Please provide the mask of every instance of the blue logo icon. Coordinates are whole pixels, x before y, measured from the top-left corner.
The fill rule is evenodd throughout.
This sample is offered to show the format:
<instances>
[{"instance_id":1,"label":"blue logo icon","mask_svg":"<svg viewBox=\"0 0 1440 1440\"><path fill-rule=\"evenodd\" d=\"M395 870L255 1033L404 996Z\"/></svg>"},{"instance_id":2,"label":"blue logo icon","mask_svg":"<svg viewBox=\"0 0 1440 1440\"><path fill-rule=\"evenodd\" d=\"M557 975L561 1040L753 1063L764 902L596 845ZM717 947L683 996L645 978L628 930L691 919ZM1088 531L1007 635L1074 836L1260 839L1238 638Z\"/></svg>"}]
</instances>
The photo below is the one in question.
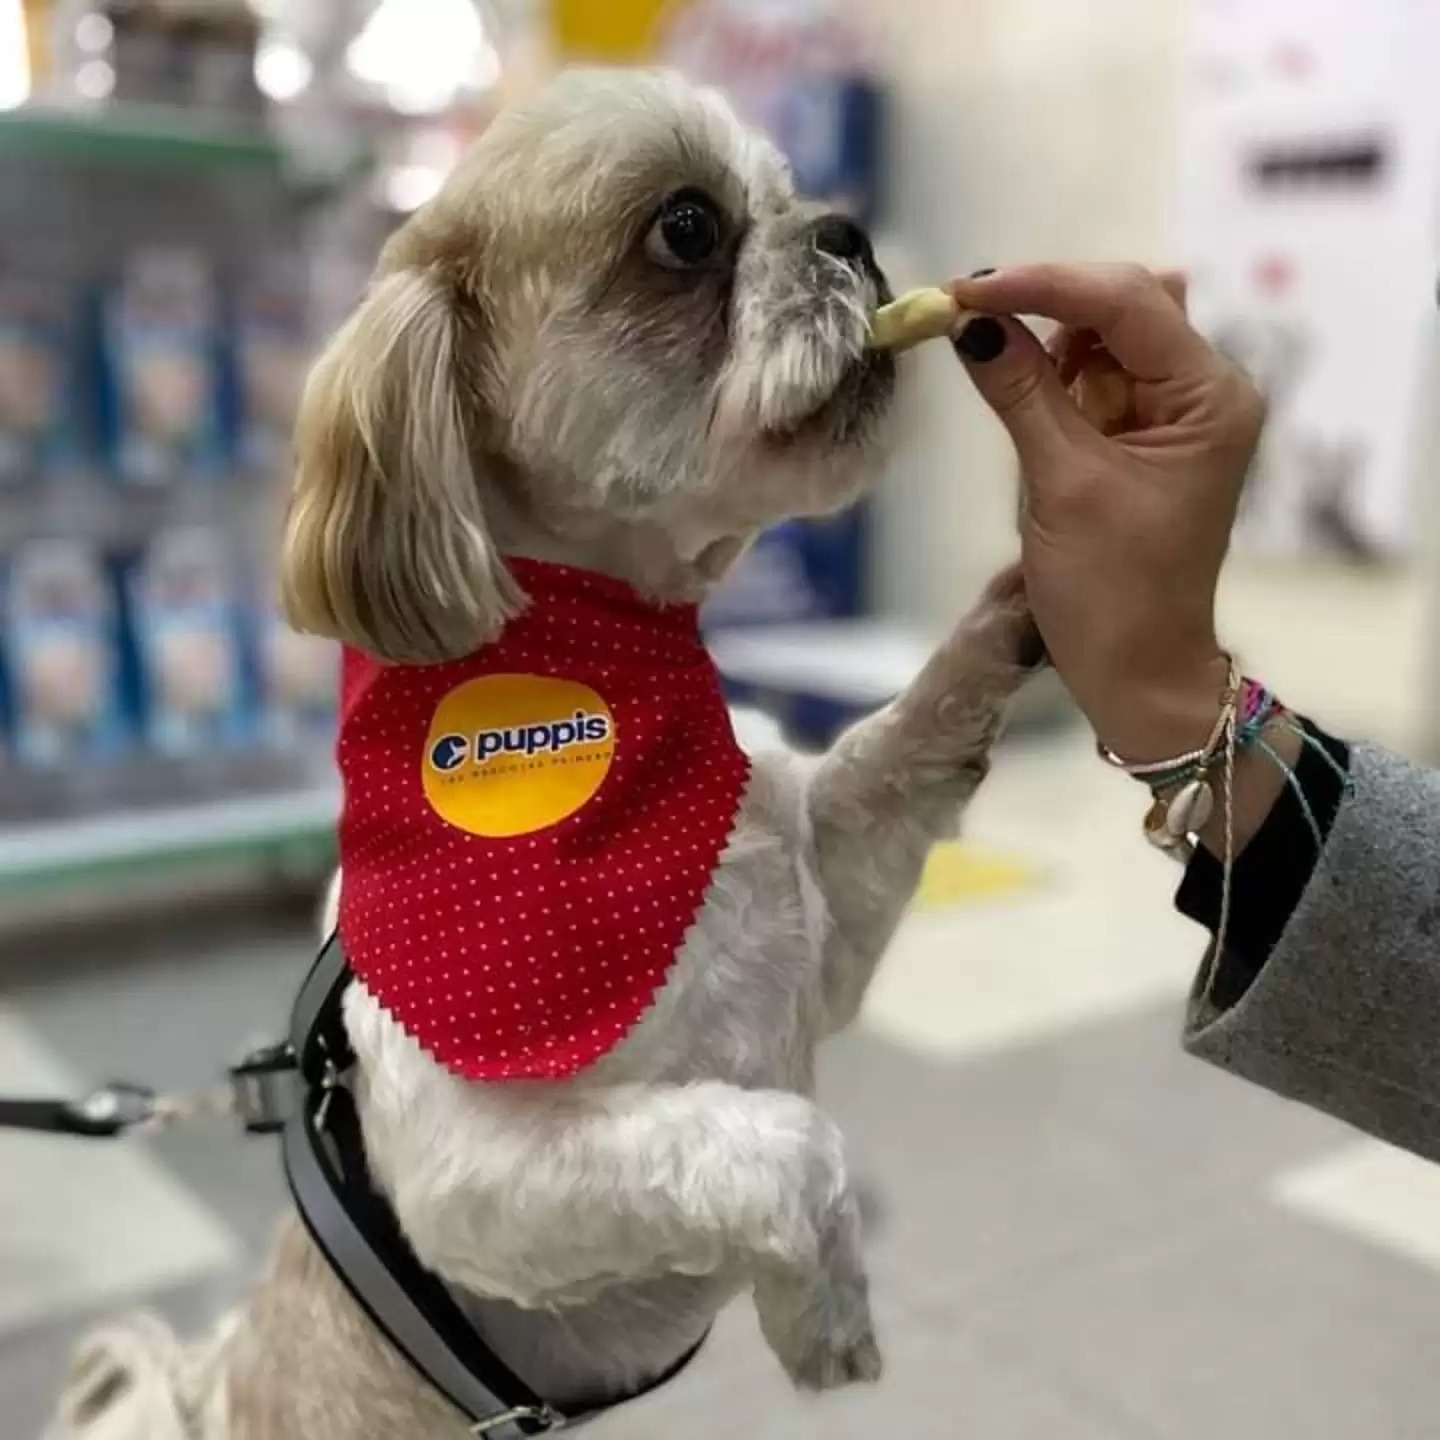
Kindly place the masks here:
<instances>
[{"instance_id":1,"label":"blue logo icon","mask_svg":"<svg viewBox=\"0 0 1440 1440\"><path fill-rule=\"evenodd\" d=\"M468 760L471 748L466 737L456 734L448 734L439 738L433 746L430 755L430 763L435 770L444 773L454 771Z\"/></svg>"}]
</instances>

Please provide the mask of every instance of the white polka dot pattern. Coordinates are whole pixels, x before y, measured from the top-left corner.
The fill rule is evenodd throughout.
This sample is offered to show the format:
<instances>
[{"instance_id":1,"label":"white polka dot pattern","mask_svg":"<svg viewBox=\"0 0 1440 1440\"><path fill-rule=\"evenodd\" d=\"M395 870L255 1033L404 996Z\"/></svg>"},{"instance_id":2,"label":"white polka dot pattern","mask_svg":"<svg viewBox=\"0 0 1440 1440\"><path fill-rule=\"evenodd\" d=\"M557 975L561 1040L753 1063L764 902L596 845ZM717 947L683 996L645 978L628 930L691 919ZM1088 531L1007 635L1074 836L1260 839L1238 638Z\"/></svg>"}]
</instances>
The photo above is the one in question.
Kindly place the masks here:
<instances>
[{"instance_id":1,"label":"white polka dot pattern","mask_svg":"<svg viewBox=\"0 0 1440 1440\"><path fill-rule=\"evenodd\" d=\"M350 963L372 994L437 1061L468 1079L570 1077L614 1048L649 1009L694 920L733 826L750 768L736 741L715 668L700 639L695 607L655 607L619 581L566 567L516 560L510 562L532 602L496 642L464 660L431 666L389 666L353 650L345 653L338 758L346 796L339 831L342 872L339 931ZM421 782L430 722L441 699L466 680L497 674L530 674L578 681L602 695L614 718L615 755L595 796L565 820L530 834L494 840L450 826L426 801Z\"/></svg>"}]
</instances>

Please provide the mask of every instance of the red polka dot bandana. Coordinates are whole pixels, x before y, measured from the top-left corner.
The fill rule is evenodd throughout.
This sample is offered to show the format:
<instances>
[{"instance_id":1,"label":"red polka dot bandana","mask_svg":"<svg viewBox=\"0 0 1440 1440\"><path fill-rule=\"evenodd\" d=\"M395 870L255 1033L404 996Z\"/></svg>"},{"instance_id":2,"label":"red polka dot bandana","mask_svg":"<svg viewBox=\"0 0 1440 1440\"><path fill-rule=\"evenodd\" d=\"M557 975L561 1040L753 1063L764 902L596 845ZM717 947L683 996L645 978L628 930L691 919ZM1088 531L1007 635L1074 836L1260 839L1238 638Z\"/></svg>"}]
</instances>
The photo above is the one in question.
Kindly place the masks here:
<instances>
[{"instance_id":1,"label":"red polka dot bandana","mask_svg":"<svg viewBox=\"0 0 1440 1440\"><path fill-rule=\"evenodd\" d=\"M748 777L748 762L735 740L717 672L700 639L695 607L656 607L616 580L565 567L515 560L510 566L531 602L494 643L462 661L426 666L389 666L351 649L344 657L339 759L345 798L339 833L342 874L339 930L350 964L365 986L424 1049L451 1071L474 1080L572 1076L616 1047L652 1004L698 912L733 826Z\"/></svg>"}]
</instances>

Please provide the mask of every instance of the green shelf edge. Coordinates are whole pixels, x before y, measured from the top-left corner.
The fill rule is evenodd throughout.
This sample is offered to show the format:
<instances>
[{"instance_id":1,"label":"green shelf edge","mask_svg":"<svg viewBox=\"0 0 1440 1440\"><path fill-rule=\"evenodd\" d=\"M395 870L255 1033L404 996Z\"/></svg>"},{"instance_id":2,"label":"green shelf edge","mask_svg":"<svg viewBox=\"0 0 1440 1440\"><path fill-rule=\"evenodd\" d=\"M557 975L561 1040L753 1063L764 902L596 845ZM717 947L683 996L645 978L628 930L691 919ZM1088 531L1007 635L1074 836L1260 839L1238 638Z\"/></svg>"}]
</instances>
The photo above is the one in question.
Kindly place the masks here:
<instances>
[{"instance_id":1,"label":"green shelf edge","mask_svg":"<svg viewBox=\"0 0 1440 1440\"><path fill-rule=\"evenodd\" d=\"M20 109L0 113L0 156L148 166L187 167L219 165L235 168L280 170L284 156L278 145L266 135L203 127L188 113L136 108L118 109L90 116L47 109Z\"/></svg>"},{"instance_id":2,"label":"green shelf edge","mask_svg":"<svg viewBox=\"0 0 1440 1440\"><path fill-rule=\"evenodd\" d=\"M290 833L220 841L210 845L194 843L121 856L99 858L16 873L0 873L0 896L12 896L23 892L38 893L76 885L104 883L153 872L161 866L177 874L207 864L272 862L278 866L296 865L321 873L335 862L334 827L317 827Z\"/></svg>"},{"instance_id":3,"label":"green shelf edge","mask_svg":"<svg viewBox=\"0 0 1440 1440\"><path fill-rule=\"evenodd\" d=\"M19 822L0 827L0 898L51 891L58 887L165 871L178 873L219 862L269 863L281 868L325 868L334 862L336 818L341 805L338 787L319 785L294 791L190 801L156 810L102 813L69 821Z\"/></svg>"}]
</instances>

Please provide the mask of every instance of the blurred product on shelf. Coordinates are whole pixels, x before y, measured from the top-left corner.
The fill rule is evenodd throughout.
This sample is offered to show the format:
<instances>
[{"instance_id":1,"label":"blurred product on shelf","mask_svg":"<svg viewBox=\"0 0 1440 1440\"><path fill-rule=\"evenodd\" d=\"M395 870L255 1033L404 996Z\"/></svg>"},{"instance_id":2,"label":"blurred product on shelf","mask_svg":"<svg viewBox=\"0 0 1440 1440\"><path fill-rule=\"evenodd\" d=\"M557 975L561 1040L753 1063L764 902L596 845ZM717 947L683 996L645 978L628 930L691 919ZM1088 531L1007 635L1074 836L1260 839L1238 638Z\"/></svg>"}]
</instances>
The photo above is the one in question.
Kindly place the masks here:
<instances>
[{"instance_id":1,"label":"blurred product on shelf","mask_svg":"<svg viewBox=\"0 0 1440 1440\"><path fill-rule=\"evenodd\" d=\"M10 256L0 257L0 488L20 484L59 461L72 434L68 401L74 315L65 288L26 271Z\"/></svg>"},{"instance_id":2,"label":"blurred product on shelf","mask_svg":"<svg viewBox=\"0 0 1440 1440\"><path fill-rule=\"evenodd\" d=\"M276 749L328 753L332 745L339 666L338 646L316 636L298 634L275 613L263 609L260 642L260 682L262 690L262 725L267 744Z\"/></svg>"},{"instance_id":3,"label":"blurred product on shelf","mask_svg":"<svg viewBox=\"0 0 1440 1440\"><path fill-rule=\"evenodd\" d=\"M308 299L302 262L295 256L258 256L255 274L241 284L235 305L234 337L240 393L241 430L238 450L241 464L251 471L282 473L288 458L295 409L313 348L308 319Z\"/></svg>"},{"instance_id":4,"label":"blurred product on shelf","mask_svg":"<svg viewBox=\"0 0 1440 1440\"><path fill-rule=\"evenodd\" d=\"M0 626L10 684L14 755L22 767L54 769L116 757L130 738L119 681L119 614L112 577L101 555L78 539L40 539L16 550L4 568Z\"/></svg>"},{"instance_id":5,"label":"blurred product on shelf","mask_svg":"<svg viewBox=\"0 0 1440 1440\"><path fill-rule=\"evenodd\" d=\"M145 736L154 752L165 755L203 755L241 744L252 736L254 708L246 681L243 591L236 558L218 532L198 526L164 532L126 567L124 588L136 662L134 690Z\"/></svg>"},{"instance_id":6,"label":"blurred product on shelf","mask_svg":"<svg viewBox=\"0 0 1440 1440\"><path fill-rule=\"evenodd\" d=\"M72 266L66 280L44 275L20 255L0 256L0 489L41 484L61 473L102 472L124 485L153 489L215 480L238 468L279 481L287 461L291 424L314 341L305 264L295 256L258 256L220 283L204 254L194 250L142 247L115 259L112 279L94 278L89 266Z\"/></svg>"},{"instance_id":7,"label":"blurred product on shelf","mask_svg":"<svg viewBox=\"0 0 1440 1440\"><path fill-rule=\"evenodd\" d=\"M336 687L333 651L319 642L277 640L274 600L259 580L273 569L274 527L287 472L288 431L315 333L313 232L333 193L296 184L278 147L247 122L213 76L224 67L214 51L202 60L212 79L142 94L123 84L81 106L60 94L60 66L38 64L35 102L0 114L0 601L0 893L162 864L166 874L219 852L248 863L323 865L335 807L330 747ZM143 66L119 41L160 32L126 30L121 19L162 7L90 7L68 12L71 37L123 71ZM184 22L163 33L194 51L206 38L237 45L239 32ZM46 24L61 27L61 7L46 7Z\"/></svg>"},{"instance_id":8,"label":"blurred product on shelf","mask_svg":"<svg viewBox=\"0 0 1440 1440\"><path fill-rule=\"evenodd\" d=\"M106 303L104 330L105 362L103 371L112 393L113 470L124 483L154 485L213 476L227 459L222 433L220 363L221 332L217 290L204 256L189 251L144 249L130 255Z\"/></svg>"},{"instance_id":9,"label":"blurred product on shelf","mask_svg":"<svg viewBox=\"0 0 1440 1440\"><path fill-rule=\"evenodd\" d=\"M55 4L30 6L31 29L44 37L39 52L50 57L49 69L37 79L36 94L50 104L91 105L105 102L199 110L210 116L257 123L263 117L263 98L254 77L254 54L260 26L255 10L246 0L55 0Z\"/></svg>"}]
</instances>

